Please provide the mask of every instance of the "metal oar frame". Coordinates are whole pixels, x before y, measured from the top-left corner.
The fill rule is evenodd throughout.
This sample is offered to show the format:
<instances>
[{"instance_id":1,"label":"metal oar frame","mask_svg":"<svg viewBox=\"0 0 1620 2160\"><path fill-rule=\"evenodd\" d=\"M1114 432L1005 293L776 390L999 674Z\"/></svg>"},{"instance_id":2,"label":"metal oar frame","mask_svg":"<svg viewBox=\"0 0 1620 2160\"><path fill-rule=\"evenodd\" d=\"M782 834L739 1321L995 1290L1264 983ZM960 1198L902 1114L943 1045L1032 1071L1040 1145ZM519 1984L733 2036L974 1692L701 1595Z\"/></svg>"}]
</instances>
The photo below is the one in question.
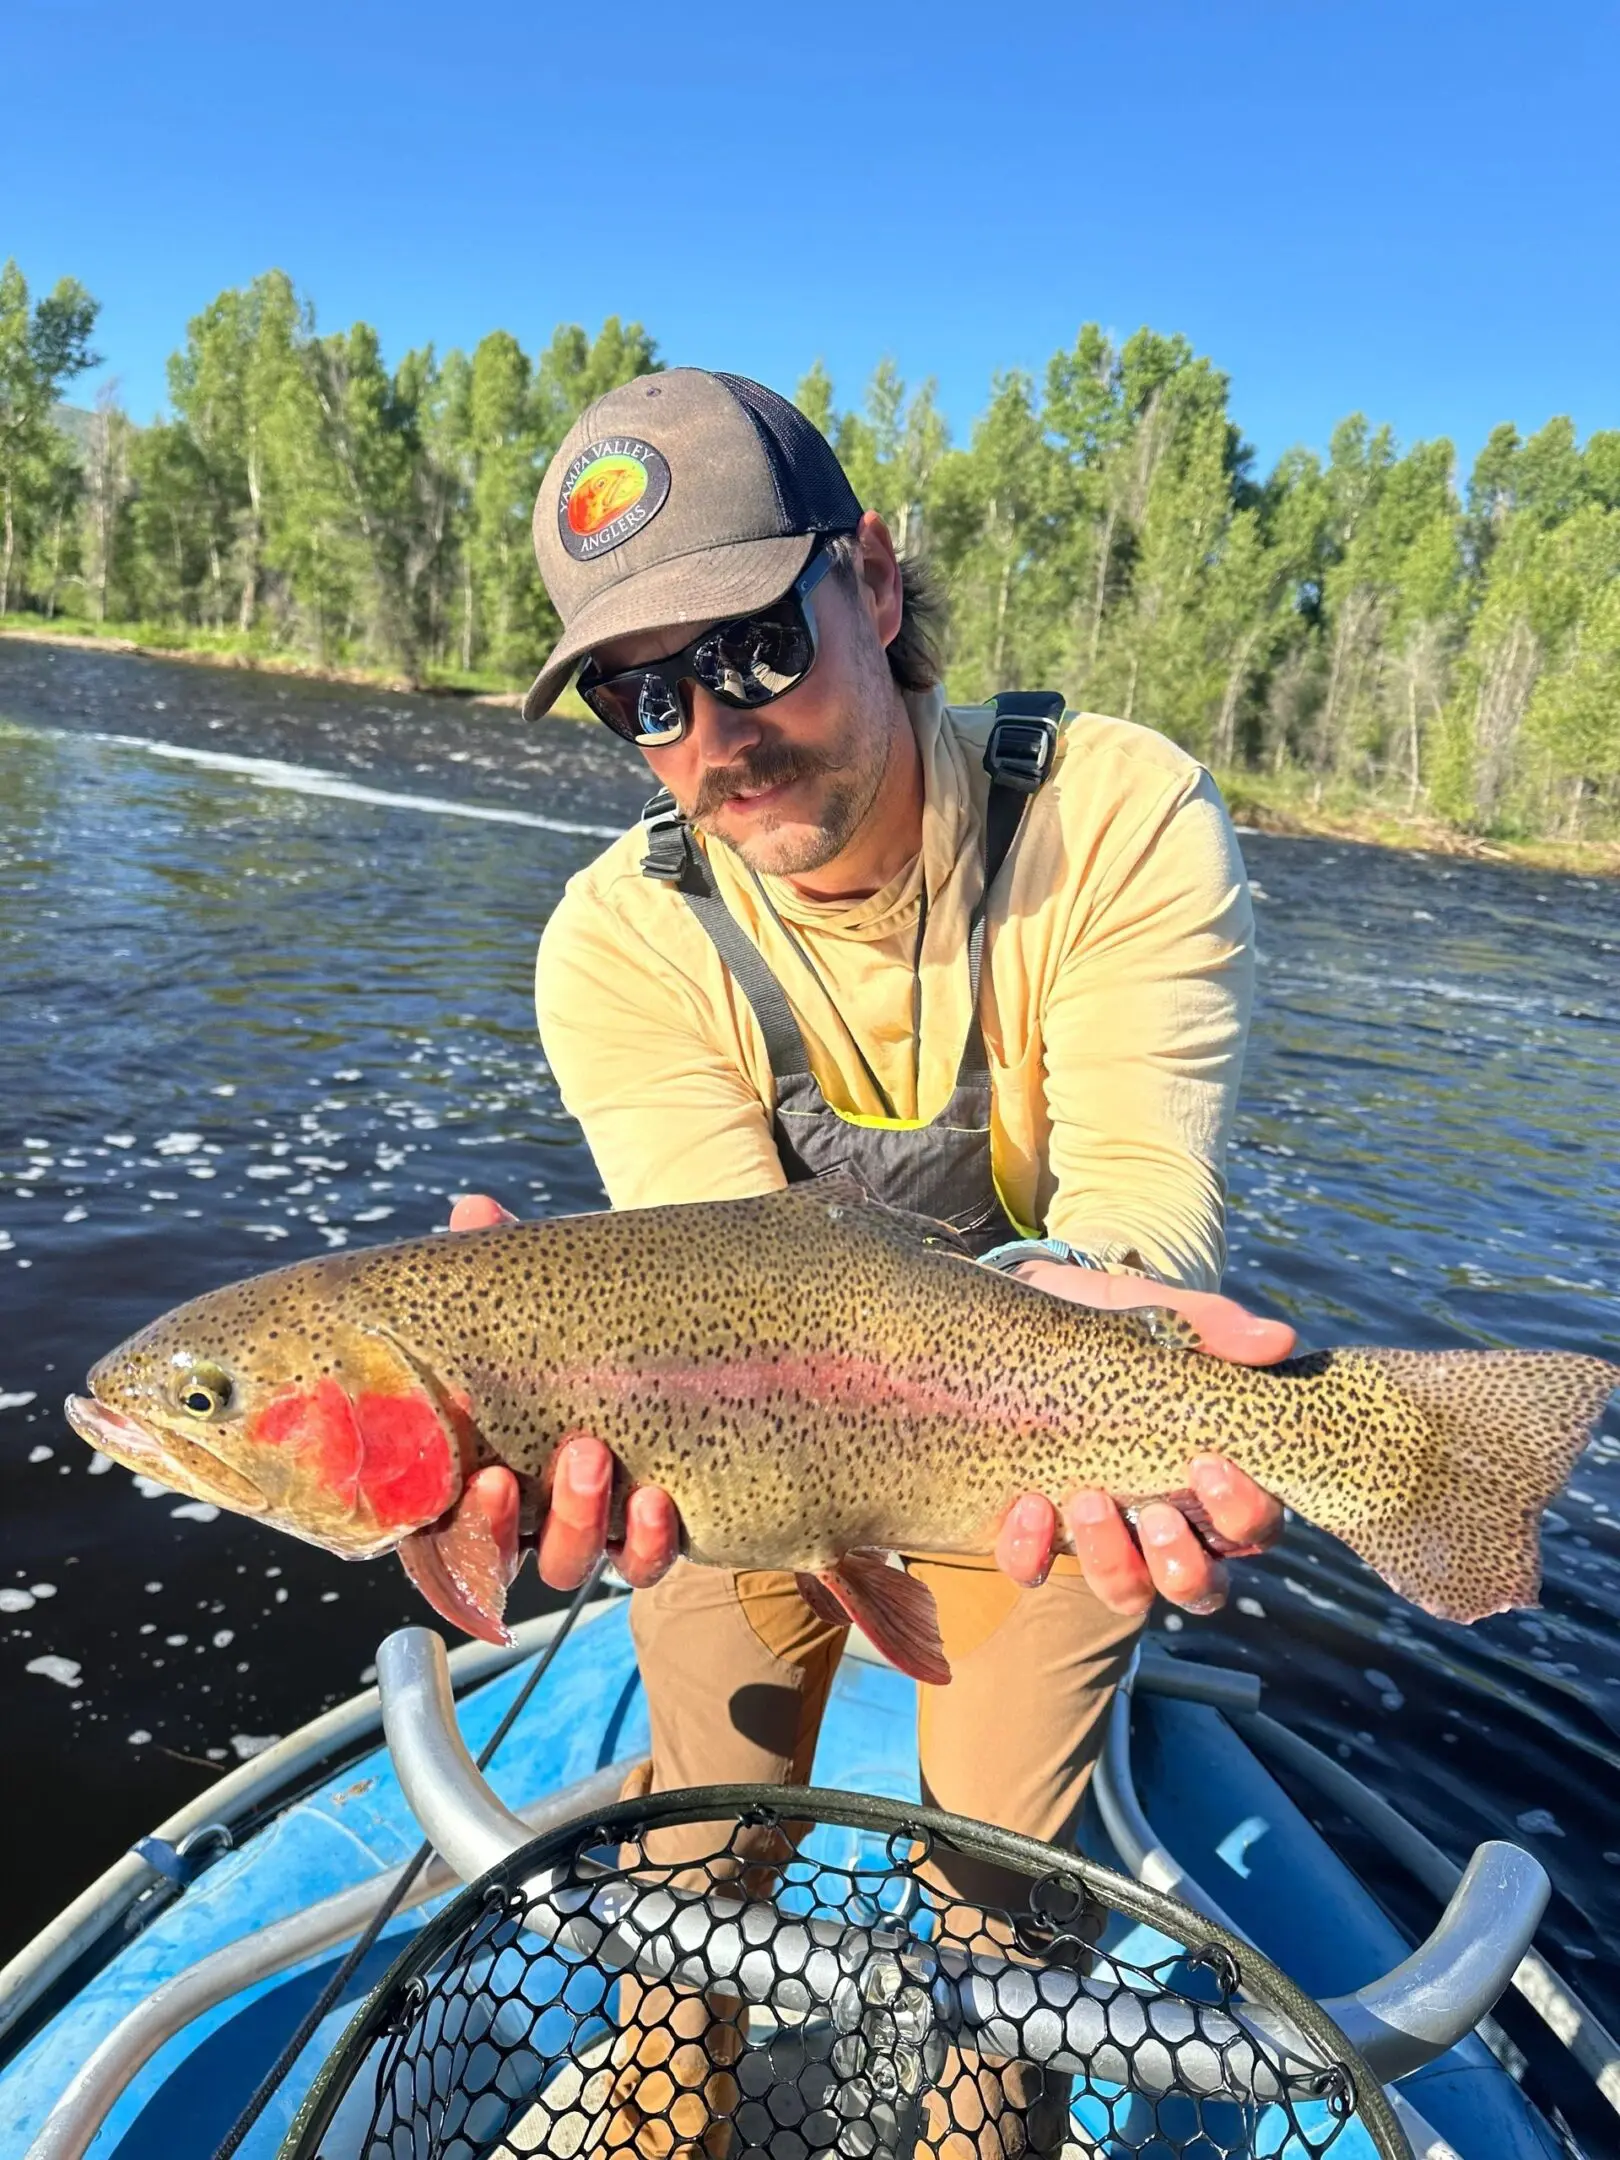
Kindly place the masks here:
<instances>
[{"instance_id":1,"label":"metal oar frame","mask_svg":"<svg viewBox=\"0 0 1620 2160\"><path fill-rule=\"evenodd\" d=\"M364 2005L323 2070L283 2148L283 2160L518 2160L518 2156L698 2154L717 2160L1001 2159L1031 2149L1128 2160L1315 2160L1349 2136L1346 2149L1411 2160L1383 2088L1323 2009L1253 1948L1184 1905L1067 1850L929 1809L816 1788L725 1786L632 1800L532 1841L463 1892L420 1932ZM1134 1935L1119 1923L1140 1923L1166 1941Z\"/></svg>"}]
</instances>

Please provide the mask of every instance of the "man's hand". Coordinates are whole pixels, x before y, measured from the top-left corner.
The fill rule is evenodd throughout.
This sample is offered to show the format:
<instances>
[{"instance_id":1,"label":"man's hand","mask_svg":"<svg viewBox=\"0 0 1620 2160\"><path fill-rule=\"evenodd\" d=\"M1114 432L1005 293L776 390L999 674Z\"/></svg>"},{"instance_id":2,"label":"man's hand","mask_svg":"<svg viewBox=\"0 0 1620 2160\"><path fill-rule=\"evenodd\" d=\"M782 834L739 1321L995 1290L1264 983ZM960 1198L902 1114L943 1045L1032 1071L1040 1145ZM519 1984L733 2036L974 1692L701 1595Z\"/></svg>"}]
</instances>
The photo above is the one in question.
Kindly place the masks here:
<instances>
[{"instance_id":1,"label":"man's hand","mask_svg":"<svg viewBox=\"0 0 1620 2160\"><path fill-rule=\"evenodd\" d=\"M601 1553L607 1551L620 1575L635 1588L648 1587L666 1572L679 1552L680 1522L673 1500L661 1487L641 1486L632 1490L626 1504L624 1542L610 1546L608 1534L615 1462L606 1445L589 1435L573 1435L559 1450L547 1512L541 1530L537 1557L541 1578L555 1590L576 1589ZM487 1195L469 1195L455 1202L449 1224L453 1232L483 1229L517 1219Z\"/></svg>"},{"instance_id":2,"label":"man's hand","mask_svg":"<svg viewBox=\"0 0 1620 2160\"><path fill-rule=\"evenodd\" d=\"M1104 1605L1123 1615L1147 1612L1156 1594L1196 1614L1213 1611L1226 1601L1226 1568L1206 1548L1181 1510L1163 1501L1141 1508L1134 1532L1108 1493L1092 1490L1072 1495L1062 1514L1088 1586ZM1112 1275L1055 1261L1033 1260L1016 1269L1019 1278L1058 1296L1101 1309L1168 1306L1193 1324L1205 1353L1256 1366L1275 1363L1292 1352L1295 1332L1283 1323L1256 1316L1226 1297L1164 1285L1140 1276ZM1186 1480L1216 1531L1236 1552L1261 1551L1281 1534L1282 1505L1223 1456L1201 1456L1189 1463ZM1041 1583L1049 1570L1059 1535L1058 1511L1044 1495L1026 1493L1011 1508L998 1537L995 1557L1005 1573L1026 1587Z\"/></svg>"}]
</instances>

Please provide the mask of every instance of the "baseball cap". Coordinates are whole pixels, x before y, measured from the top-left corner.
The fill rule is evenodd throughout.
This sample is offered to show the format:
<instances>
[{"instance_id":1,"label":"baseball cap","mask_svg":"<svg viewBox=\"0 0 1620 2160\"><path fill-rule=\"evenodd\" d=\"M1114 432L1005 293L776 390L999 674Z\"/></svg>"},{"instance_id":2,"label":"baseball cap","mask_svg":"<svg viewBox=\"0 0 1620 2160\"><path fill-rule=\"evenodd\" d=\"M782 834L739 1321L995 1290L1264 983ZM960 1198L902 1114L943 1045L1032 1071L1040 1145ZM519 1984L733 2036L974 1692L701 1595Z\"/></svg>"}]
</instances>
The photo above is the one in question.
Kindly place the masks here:
<instances>
[{"instance_id":1,"label":"baseball cap","mask_svg":"<svg viewBox=\"0 0 1620 2160\"><path fill-rule=\"evenodd\" d=\"M853 529L863 512L835 453L817 428L785 398L742 376L678 367L637 378L599 397L575 422L547 468L535 505L532 536L542 577L564 628L524 701L528 720L547 712L579 662L595 646L634 633L725 619L766 606L787 590L807 561L815 536Z\"/></svg>"}]
</instances>

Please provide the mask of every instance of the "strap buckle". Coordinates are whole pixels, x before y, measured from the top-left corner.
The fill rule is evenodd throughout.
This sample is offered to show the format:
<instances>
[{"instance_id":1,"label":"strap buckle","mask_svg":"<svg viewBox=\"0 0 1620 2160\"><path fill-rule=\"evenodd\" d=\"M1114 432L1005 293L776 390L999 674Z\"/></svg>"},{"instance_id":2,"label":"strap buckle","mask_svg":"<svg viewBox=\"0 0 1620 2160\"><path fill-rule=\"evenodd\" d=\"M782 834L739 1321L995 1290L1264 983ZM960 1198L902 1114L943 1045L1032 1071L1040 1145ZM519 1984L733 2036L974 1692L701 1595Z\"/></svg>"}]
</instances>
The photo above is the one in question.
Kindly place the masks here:
<instances>
[{"instance_id":1,"label":"strap buckle","mask_svg":"<svg viewBox=\"0 0 1620 2160\"><path fill-rule=\"evenodd\" d=\"M1063 696L1056 692L1002 692L991 701L997 716L988 738L982 764L993 783L1026 795L1035 793L1049 777L1055 757L1059 723L1064 707Z\"/></svg>"},{"instance_id":2,"label":"strap buckle","mask_svg":"<svg viewBox=\"0 0 1620 2160\"><path fill-rule=\"evenodd\" d=\"M643 876L672 885L679 885L684 874L691 844L686 820L668 789L662 789L647 801L640 822L646 839L642 868Z\"/></svg>"}]
</instances>

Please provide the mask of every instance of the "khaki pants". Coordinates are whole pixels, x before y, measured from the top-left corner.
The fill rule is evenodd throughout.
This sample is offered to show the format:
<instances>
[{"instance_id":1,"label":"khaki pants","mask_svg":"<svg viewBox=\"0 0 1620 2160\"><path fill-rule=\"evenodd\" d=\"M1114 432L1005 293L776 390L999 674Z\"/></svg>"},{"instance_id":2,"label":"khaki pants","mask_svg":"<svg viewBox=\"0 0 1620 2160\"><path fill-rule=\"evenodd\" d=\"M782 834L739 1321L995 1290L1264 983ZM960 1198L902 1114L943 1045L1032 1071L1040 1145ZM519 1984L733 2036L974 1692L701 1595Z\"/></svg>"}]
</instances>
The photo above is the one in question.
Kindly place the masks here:
<instances>
[{"instance_id":1,"label":"khaki pants","mask_svg":"<svg viewBox=\"0 0 1620 2160\"><path fill-rule=\"evenodd\" d=\"M919 1688L919 1747L923 1798L932 1805L1046 1840L1059 1840L1075 1821L1103 1740L1108 1702L1128 1663L1141 1621L1113 1615L1089 1593L1072 1558L1064 1556L1039 1590L1021 1591L988 1560L921 1558L908 1564L935 1594L952 1685ZM819 1726L846 1636L809 1610L789 1573L725 1572L682 1564L631 1602L631 1624L651 1719L652 1757L626 1788L633 1795L718 1782L809 1783ZM633 2151L643 2160L726 2160L737 2087L730 2071L743 2046L740 2004L626 1985L603 2149ZM953 2059L927 2110L925 2149L947 2160L997 2160L1058 2149L1067 2119L1066 2082L1017 2063L992 2071ZM1007 1902L1009 1886L997 1870L942 1854L932 1865L948 1890L974 1904ZM713 1848L710 1825L654 1833L649 1853L662 1865L699 1860ZM767 1834L758 1854L764 1868L779 1855Z\"/></svg>"}]
</instances>

